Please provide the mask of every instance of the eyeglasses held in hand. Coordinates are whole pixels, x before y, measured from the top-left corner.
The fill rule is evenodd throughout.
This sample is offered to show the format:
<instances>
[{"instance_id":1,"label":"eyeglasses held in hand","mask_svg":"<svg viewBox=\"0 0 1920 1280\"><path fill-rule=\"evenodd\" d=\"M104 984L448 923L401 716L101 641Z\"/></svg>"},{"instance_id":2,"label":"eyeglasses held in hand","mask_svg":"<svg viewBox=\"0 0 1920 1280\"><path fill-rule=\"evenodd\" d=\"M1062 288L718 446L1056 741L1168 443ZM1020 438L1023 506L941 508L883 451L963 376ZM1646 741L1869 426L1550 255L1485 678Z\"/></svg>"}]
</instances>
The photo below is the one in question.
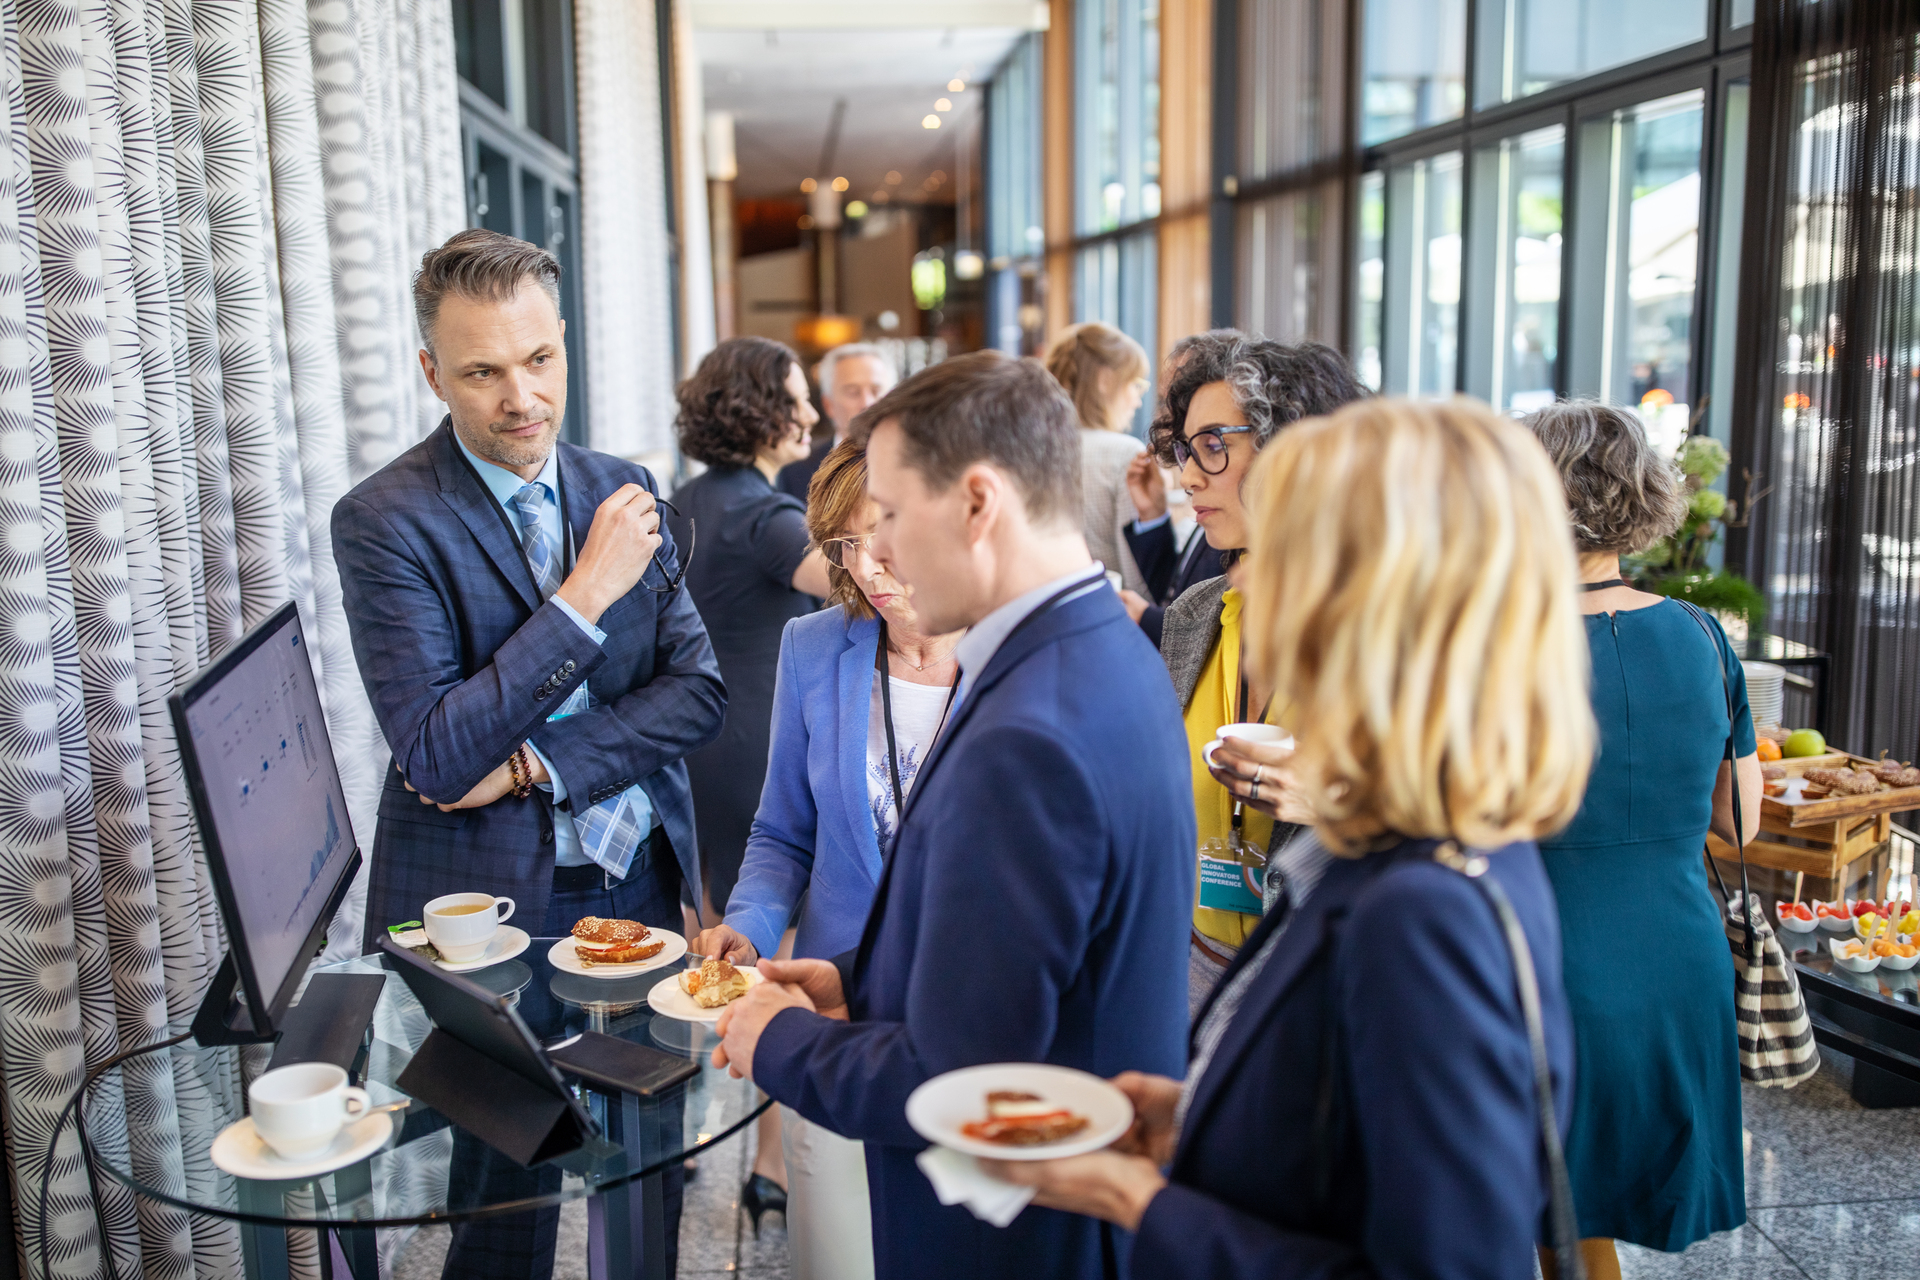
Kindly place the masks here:
<instances>
[{"instance_id":1,"label":"eyeglasses held in hand","mask_svg":"<svg viewBox=\"0 0 1920 1280\"><path fill-rule=\"evenodd\" d=\"M873 534L862 537L841 537L827 540L821 544L822 553L827 562L837 568L847 569L851 560L856 552L862 552L872 557Z\"/></svg>"},{"instance_id":2,"label":"eyeglasses held in hand","mask_svg":"<svg viewBox=\"0 0 1920 1280\"><path fill-rule=\"evenodd\" d=\"M664 537L649 563L649 568L657 567L666 585L656 586L646 583L644 569L639 584L657 594L669 594L678 589L686 574L694 554L697 538L696 522L691 518L683 516L676 506L663 497L656 497L656 505L665 508L677 517L685 521L687 532L687 544L681 557L678 572L668 578L667 567L660 559L660 553L666 545Z\"/></svg>"},{"instance_id":3,"label":"eyeglasses held in hand","mask_svg":"<svg viewBox=\"0 0 1920 1280\"><path fill-rule=\"evenodd\" d=\"M1216 426L1195 432L1189 437L1175 439L1172 444L1172 452L1177 465L1183 467L1189 459L1194 461L1205 474L1221 474L1228 464L1228 451L1224 436L1249 433L1255 429L1250 426Z\"/></svg>"}]
</instances>

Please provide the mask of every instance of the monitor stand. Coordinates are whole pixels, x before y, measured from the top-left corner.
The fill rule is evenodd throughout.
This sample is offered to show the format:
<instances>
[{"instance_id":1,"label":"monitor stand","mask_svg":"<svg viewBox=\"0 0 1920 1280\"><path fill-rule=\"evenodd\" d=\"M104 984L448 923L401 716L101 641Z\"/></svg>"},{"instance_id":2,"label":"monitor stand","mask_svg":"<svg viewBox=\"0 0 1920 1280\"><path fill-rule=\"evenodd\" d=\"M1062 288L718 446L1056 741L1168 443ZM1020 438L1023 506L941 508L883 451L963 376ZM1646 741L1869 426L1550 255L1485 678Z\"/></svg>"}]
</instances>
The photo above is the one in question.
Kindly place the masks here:
<instances>
[{"instance_id":1,"label":"monitor stand","mask_svg":"<svg viewBox=\"0 0 1920 1280\"><path fill-rule=\"evenodd\" d=\"M330 1062L353 1074L387 975L383 973L320 973L310 977L298 1003L287 1010L278 1027L262 1033L253 1027L244 1000L235 999L238 975L230 952L221 963L191 1027L196 1041L202 1046L275 1043L269 1069L306 1062Z\"/></svg>"}]
</instances>

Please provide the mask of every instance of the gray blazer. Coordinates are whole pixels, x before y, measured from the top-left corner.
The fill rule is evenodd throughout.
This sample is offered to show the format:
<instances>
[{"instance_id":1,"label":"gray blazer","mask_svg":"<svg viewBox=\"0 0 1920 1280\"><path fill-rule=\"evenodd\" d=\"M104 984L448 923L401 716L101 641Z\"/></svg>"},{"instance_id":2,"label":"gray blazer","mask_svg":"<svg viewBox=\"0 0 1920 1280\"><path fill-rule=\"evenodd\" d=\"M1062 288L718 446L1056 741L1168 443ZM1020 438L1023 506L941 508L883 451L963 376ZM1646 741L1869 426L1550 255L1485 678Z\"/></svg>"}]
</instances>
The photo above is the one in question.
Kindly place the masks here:
<instances>
[{"instance_id":1,"label":"gray blazer","mask_svg":"<svg viewBox=\"0 0 1920 1280\"><path fill-rule=\"evenodd\" d=\"M1160 650L1184 712L1190 703L1201 674L1221 634L1220 619L1224 594L1230 585L1226 576L1222 575L1196 583L1165 609ZM1269 860L1295 836L1308 828L1276 820L1268 848ZM1277 877L1269 879L1265 900L1270 910L1279 887Z\"/></svg>"}]
</instances>

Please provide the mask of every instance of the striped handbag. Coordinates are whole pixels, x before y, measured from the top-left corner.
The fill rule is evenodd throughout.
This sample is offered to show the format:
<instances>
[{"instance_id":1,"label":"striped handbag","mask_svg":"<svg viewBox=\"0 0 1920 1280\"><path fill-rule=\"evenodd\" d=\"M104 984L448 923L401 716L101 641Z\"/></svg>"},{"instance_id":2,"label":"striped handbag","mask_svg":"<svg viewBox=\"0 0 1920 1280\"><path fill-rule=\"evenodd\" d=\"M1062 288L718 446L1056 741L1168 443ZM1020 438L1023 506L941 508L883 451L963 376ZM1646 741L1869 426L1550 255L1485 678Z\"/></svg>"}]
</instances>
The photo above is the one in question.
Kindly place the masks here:
<instances>
[{"instance_id":1,"label":"striped handbag","mask_svg":"<svg viewBox=\"0 0 1920 1280\"><path fill-rule=\"evenodd\" d=\"M1763 1086L1789 1088L1814 1075L1820 1060L1804 998L1793 966L1788 962L1757 895L1750 892L1744 849L1744 823L1733 732L1735 708L1723 647L1697 607L1682 601L1708 638L1721 667L1730 727L1725 749L1731 784L1732 814L1741 869L1741 893L1731 895L1713 858L1707 857L1725 906L1723 921L1735 962L1735 1000L1742 1079Z\"/></svg>"}]
</instances>

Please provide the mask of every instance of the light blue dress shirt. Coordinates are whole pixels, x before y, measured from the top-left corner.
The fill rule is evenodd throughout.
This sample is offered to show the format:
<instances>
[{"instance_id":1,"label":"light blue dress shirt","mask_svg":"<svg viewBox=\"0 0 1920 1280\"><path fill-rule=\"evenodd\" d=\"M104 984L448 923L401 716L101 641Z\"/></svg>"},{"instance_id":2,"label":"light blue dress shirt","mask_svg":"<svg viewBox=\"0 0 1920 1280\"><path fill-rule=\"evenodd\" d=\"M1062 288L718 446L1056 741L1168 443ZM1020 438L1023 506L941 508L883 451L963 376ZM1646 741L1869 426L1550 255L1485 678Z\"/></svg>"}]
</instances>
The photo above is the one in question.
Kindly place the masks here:
<instances>
[{"instance_id":1,"label":"light blue dress shirt","mask_svg":"<svg viewBox=\"0 0 1920 1280\"><path fill-rule=\"evenodd\" d=\"M503 507L516 537L522 537L522 519L512 499L528 482L515 473L474 454L454 432L455 441L490 492ZM545 486L548 496L540 521L554 548L567 547L567 532L563 529L558 499L557 447L533 482ZM556 866L585 866L594 864L583 850L570 813L557 810L554 820ZM527 744L545 768L551 782L539 784L542 790L550 791L556 804L565 801L569 792L550 761L532 742ZM597 644L604 644L606 633L587 620L565 601L557 596L551 600Z\"/></svg>"},{"instance_id":2,"label":"light blue dress shirt","mask_svg":"<svg viewBox=\"0 0 1920 1280\"><path fill-rule=\"evenodd\" d=\"M1001 646L1021 623L1052 596L1079 582L1086 583L1082 590L1062 598L1061 603L1078 598L1095 588L1108 586L1102 564L1096 562L1083 569L1077 570L1036 587L1001 606L971 626L955 648L960 675L953 701L955 709L965 701L974 682Z\"/></svg>"}]
</instances>

